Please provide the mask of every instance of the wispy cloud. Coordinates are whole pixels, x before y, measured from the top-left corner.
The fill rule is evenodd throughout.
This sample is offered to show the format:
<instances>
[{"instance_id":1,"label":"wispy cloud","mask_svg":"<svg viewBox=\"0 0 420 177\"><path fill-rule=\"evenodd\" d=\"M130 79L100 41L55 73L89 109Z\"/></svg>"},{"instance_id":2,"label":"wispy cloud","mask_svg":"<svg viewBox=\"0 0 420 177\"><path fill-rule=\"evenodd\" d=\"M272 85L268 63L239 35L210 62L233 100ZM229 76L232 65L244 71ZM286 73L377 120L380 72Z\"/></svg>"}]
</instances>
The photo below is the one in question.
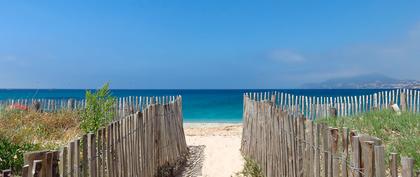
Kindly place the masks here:
<instances>
[{"instance_id":1,"label":"wispy cloud","mask_svg":"<svg viewBox=\"0 0 420 177\"><path fill-rule=\"evenodd\" d=\"M8 70L15 69L22 69L22 67L26 67L30 65L28 62L28 59L21 55L9 54L1 54L0 52L0 70L4 70L4 69Z\"/></svg>"},{"instance_id":2,"label":"wispy cloud","mask_svg":"<svg viewBox=\"0 0 420 177\"><path fill-rule=\"evenodd\" d=\"M1 56L0 57L0 62L16 62L17 61L17 57L14 55L3 55Z\"/></svg>"},{"instance_id":3,"label":"wispy cloud","mask_svg":"<svg viewBox=\"0 0 420 177\"><path fill-rule=\"evenodd\" d=\"M375 73L382 74L397 79L411 79L420 80L420 71L417 66L420 66L420 22L411 28L406 30L405 34L399 37L373 42L364 42L345 46L337 48L332 47L323 51L310 51L290 49L282 49L272 50L266 53L266 59L264 63L260 62L259 79L265 82L260 84L272 88L280 86L297 87L306 83L320 82L331 79L345 77L351 77Z\"/></svg>"},{"instance_id":4,"label":"wispy cloud","mask_svg":"<svg viewBox=\"0 0 420 177\"><path fill-rule=\"evenodd\" d=\"M351 67L347 68L336 69L332 68L328 70L314 71L315 72L304 73L304 76L298 74L295 79L300 79L305 81L306 82L319 82L330 79L347 77L360 76L358 75L370 74L365 71L356 67L357 68Z\"/></svg>"},{"instance_id":5,"label":"wispy cloud","mask_svg":"<svg viewBox=\"0 0 420 177\"><path fill-rule=\"evenodd\" d=\"M277 50L273 50L268 53L268 59L275 61L289 63L294 63L301 62L305 61L305 57L301 54L291 50L283 49L275 49Z\"/></svg>"},{"instance_id":6,"label":"wispy cloud","mask_svg":"<svg viewBox=\"0 0 420 177\"><path fill-rule=\"evenodd\" d=\"M409 38L416 39L420 39L420 22L419 22L410 30L409 31Z\"/></svg>"}]
</instances>

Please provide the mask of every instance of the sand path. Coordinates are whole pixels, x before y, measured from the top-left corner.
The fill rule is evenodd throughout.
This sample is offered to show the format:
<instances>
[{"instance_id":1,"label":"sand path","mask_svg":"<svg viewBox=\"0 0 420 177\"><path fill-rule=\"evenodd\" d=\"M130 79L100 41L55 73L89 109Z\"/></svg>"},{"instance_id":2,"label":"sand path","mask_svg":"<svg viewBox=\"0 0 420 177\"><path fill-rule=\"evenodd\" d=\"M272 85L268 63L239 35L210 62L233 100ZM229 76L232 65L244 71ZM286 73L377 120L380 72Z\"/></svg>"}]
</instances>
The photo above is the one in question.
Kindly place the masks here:
<instances>
[{"instance_id":1,"label":"sand path","mask_svg":"<svg viewBox=\"0 0 420 177\"><path fill-rule=\"evenodd\" d=\"M239 150L241 142L241 133L242 127L238 124L218 124L220 123L211 124L207 123L203 124L199 123L195 124L184 124L187 143L191 147L192 155L187 163L187 170L180 176L185 177L226 177L237 176L234 174L242 170L243 160Z\"/></svg>"}]
</instances>

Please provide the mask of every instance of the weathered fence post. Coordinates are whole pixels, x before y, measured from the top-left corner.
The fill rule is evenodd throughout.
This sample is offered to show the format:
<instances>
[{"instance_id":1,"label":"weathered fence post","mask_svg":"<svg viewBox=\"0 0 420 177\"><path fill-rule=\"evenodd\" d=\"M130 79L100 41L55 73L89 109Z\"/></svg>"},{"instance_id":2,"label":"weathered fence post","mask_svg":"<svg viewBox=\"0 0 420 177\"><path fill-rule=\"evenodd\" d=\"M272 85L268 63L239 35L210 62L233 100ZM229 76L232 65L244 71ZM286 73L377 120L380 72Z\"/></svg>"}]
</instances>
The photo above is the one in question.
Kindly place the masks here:
<instances>
[{"instance_id":1,"label":"weathered fence post","mask_svg":"<svg viewBox=\"0 0 420 177\"><path fill-rule=\"evenodd\" d=\"M401 158L402 172L402 177L414 177L414 173L413 169L414 165L414 160L413 158L403 157Z\"/></svg>"},{"instance_id":2,"label":"weathered fence post","mask_svg":"<svg viewBox=\"0 0 420 177\"><path fill-rule=\"evenodd\" d=\"M47 177L53 177L52 170L53 172L52 168L53 164L53 154L50 152L49 152L44 155L43 163L45 164L42 165L43 171L45 174L42 176Z\"/></svg>"},{"instance_id":3,"label":"weathered fence post","mask_svg":"<svg viewBox=\"0 0 420 177\"><path fill-rule=\"evenodd\" d=\"M68 171L69 175L67 176L72 177L78 177L76 176L75 175L75 170L76 172L75 167L75 142L73 141L68 144Z\"/></svg>"},{"instance_id":4,"label":"weathered fence post","mask_svg":"<svg viewBox=\"0 0 420 177\"><path fill-rule=\"evenodd\" d=\"M86 134L82 136L82 145L83 143L82 149L82 153L83 159L81 163L82 175L84 177L88 177L89 172L88 171L88 162L89 164L88 157L88 138Z\"/></svg>"},{"instance_id":5,"label":"weathered fence post","mask_svg":"<svg viewBox=\"0 0 420 177\"><path fill-rule=\"evenodd\" d=\"M378 94L376 93L374 93L373 98L373 108L374 110L378 110Z\"/></svg>"},{"instance_id":6,"label":"weathered fence post","mask_svg":"<svg viewBox=\"0 0 420 177\"><path fill-rule=\"evenodd\" d=\"M60 158L60 166L59 164L60 172L60 177L67 177L68 175L67 176L68 162L68 148L66 146L61 149Z\"/></svg>"},{"instance_id":7,"label":"weathered fence post","mask_svg":"<svg viewBox=\"0 0 420 177\"><path fill-rule=\"evenodd\" d=\"M322 143L323 159L324 163L323 165L324 177L328 177L329 173L329 157L328 146L329 148L328 128L326 124L322 124L321 133L322 139Z\"/></svg>"},{"instance_id":8,"label":"weathered fence post","mask_svg":"<svg viewBox=\"0 0 420 177\"><path fill-rule=\"evenodd\" d=\"M29 165L24 165L22 169L22 177L29 177L29 172L30 174L29 169Z\"/></svg>"},{"instance_id":9,"label":"weathered fence post","mask_svg":"<svg viewBox=\"0 0 420 177\"><path fill-rule=\"evenodd\" d=\"M385 177L385 157L384 159L385 153L384 146L380 145L382 146L375 146L374 148L375 166L375 177Z\"/></svg>"},{"instance_id":10,"label":"weathered fence post","mask_svg":"<svg viewBox=\"0 0 420 177\"><path fill-rule=\"evenodd\" d=\"M362 155L363 153L362 159L365 176L366 177L374 177L374 172L375 174L374 167L374 142L372 141L364 141L360 144L362 144Z\"/></svg>"},{"instance_id":11,"label":"weathered fence post","mask_svg":"<svg viewBox=\"0 0 420 177\"><path fill-rule=\"evenodd\" d=\"M390 169L390 171L391 177L398 177L398 173L397 160L397 153L391 153Z\"/></svg>"},{"instance_id":12,"label":"weathered fence post","mask_svg":"<svg viewBox=\"0 0 420 177\"><path fill-rule=\"evenodd\" d=\"M52 151L52 173L53 177L59 177L60 170L59 166L60 160L60 151Z\"/></svg>"},{"instance_id":13,"label":"weathered fence post","mask_svg":"<svg viewBox=\"0 0 420 177\"><path fill-rule=\"evenodd\" d=\"M400 97L401 111L405 112L406 110L407 112L407 97L405 92L401 92Z\"/></svg>"},{"instance_id":14,"label":"weathered fence post","mask_svg":"<svg viewBox=\"0 0 420 177\"><path fill-rule=\"evenodd\" d=\"M32 152L24 154L24 160L25 168L22 170L23 176L28 175L26 176L33 177L34 174L38 174L38 175L42 174L42 177L55 177L59 175L59 166L58 162L60 161L59 158L59 152L57 151L39 151L35 152ZM37 170L37 168L41 168L37 171L33 171ZM31 173L27 173L30 169ZM36 161L39 164L35 164ZM39 165L37 166L34 165ZM25 173L26 170L26 175Z\"/></svg>"},{"instance_id":15,"label":"weathered fence post","mask_svg":"<svg viewBox=\"0 0 420 177\"><path fill-rule=\"evenodd\" d=\"M360 159L361 157L360 148L361 150L360 145L359 136L353 136L352 139L352 145L353 151L352 149L353 157L353 161L354 169L353 171L354 177L361 177L360 168Z\"/></svg>"},{"instance_id":16,"label":"weathered fence post","mask_svg":"<svg viewBox=\"0 0 420 177\"><path fill-rule=\"evenodd\" d=\"M96 160L96 138L95 134L91 133L89 133L88 136L88 155L89 173L89 177L95 177L97 176L96 171L96 165L97 167Z\"/></svg>"},{"instance_id":17,"label":"weathered fence post","mask_svg":"<svg viewBox=\"0 0 420 177\"><path fill-rule=\"evenodd\" d=\"M335 118L337 117L337 108L330 108L329 113L330 117Z\"/></svg>"},{"instance_id":18,"label":"weathered fence post","mask_svg":"<svg viewBox=\"0 0 420 177\"><path fill-rule=\"evenodd\" d=\"M72 169L75 169L74 174L77 177L81 175L80 162L80 140L79 138L75 140L74 141L74 155L73 153L74 157L73 156L74 164L74 168Z\"/></svg>"},{"instance_id":19,"label":"weathered fence post","mask_svg":"<svg viewBox=\"0 0 420 177\"><path fill-rule=\"evenodd\" d=\"M33 110L38 112L41 111L41 103L38 101L34 101L32 104L32 106Z\"/></svg>"},{"instance_id":20,"label":"weathered fence post","mask_svg":"<svg viewBox=\"0 0 420 177\"><path fill-rule=\"evenodd\" d=\"M33 177L34 162L37 160L44 160L46 155L49 151L37 151L35 152L25 153L24 156L24 163L25 165L29 165L29 170L33 171L32 172L32 173L28 176Z\"/></svg>"},{"instance_id":21,"label":"weathered fence post","mask_svg":"<svg viewBox=\"0 0 420 177\"><path fill-rule=\"evenodd\" d=\"M45 177L43 176L44 174L42 172L42 160L34 160L33 162L33 166L31 175L34 177Z\"/></svg>"},{"instance_id":22,"label":"weathered fence post","mask_svg":"<svg viewBox=\"0 0 420 177\"><path fill-rule=\"evenodd\" d=\"M320 154L321 148L320 143L321 141L320 136L321 124L315 124L315 149L314 147L315 153L315 157L314 157L315 162L314 166L315 168L315 172L314 177L320 177L321 166L320 161Z\"/></svg>"},{"instance_id":23,"label":"weathered fence post","mask_svg":"<svg viewBox=\"0 0 420 177\"><path fill-rule=\"evenodd\" d=\"M12 177L12 172L9 168L8 170L3 170L2 173L2 177Z\"/></svg>"},{"instance_id":24,"label":"weathered fence post","mask_svg":"<svg viewBox=\"0 0 420 177\"><path fill-rule=\"evenodd\" d=\"M67 109L70 111L74 109L74 99L68 99L67 104Z\"/></svg>"},{"instance_id":25,"label":"weathered fence post","mask_svg":"<svg viewBox=\"0 0 420 177\"><path fill-rule=\"evenodd\" d=\"M336 128L330 128L330 134L331 152L331 158L330 156L331 162L331 169L330 174L332 174L332 177L338 177L339 173L339 167L338 144L338 138L339 140L338 129Z\"/></svg>"},{"instance_id":26,"label":"weathered fence post","mask_svg":"<svg viewBox=\"0 0 420 177\"><path fill-rule=\"evenodd\" d=\"M271 103L274 105L276 105L276 94L272 94L274 95L271 95Z\"/></svg>"},{"instance_id":27,"label":"weathered fence post","mask_svg":"<svg viewBox=\"0 0 420 177\"><path fill-rule=\"evenodd\" d=\"M342 177L348 177L348 171L347 167L348 153L349 135L349 129L345 127L343 127L342 138L342 152L343 150L342 164L341 169Z\"/></svg>"}]
</instances>

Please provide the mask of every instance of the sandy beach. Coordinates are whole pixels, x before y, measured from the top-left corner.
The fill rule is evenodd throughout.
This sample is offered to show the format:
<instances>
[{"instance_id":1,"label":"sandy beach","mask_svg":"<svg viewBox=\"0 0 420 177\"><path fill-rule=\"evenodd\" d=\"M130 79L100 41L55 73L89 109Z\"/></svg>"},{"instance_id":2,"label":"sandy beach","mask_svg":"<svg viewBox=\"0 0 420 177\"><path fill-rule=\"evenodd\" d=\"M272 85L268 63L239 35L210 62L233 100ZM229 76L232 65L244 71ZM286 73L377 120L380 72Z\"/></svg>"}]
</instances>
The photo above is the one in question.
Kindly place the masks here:
<instances>
[{"instance_id":1,"label":"sandy beach","mask_svg":"<svg viewBox=\"0 0 420 177\"><path fill-rule=\"evenodd\" d=\"M184 126L187 143L191 150L192 154L187 165L190 171L182 176L213 177L226 177L237 176L234 174L242 170L243 160L239 150L241 142L242 124L220 123L185 123Z\"/></svg>"}]
</instances>

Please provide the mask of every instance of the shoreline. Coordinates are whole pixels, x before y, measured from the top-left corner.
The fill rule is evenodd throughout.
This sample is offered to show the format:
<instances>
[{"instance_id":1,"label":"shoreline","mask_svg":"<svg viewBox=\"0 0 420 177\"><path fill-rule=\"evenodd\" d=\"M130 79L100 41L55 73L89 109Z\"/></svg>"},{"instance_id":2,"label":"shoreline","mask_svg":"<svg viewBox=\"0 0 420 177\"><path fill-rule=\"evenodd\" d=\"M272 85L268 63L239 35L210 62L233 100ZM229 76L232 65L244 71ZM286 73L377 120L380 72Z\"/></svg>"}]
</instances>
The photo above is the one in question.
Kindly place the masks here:
<instances>
[{"instance_id":1,"label":"shoreline","mask_svg":"<svg viewBox=\"0 0 420 177\"><path fill-rule=\"evenodd\" d=\"M184 128L196 128L205 127L209 128L213 127L228 126L241 126L244 124L241 122L209 122L183 122Z\"/></svg>"},{"instance_id":2,"label":"shoreline","mask_svg":"<svg viewBox=\"0 0 420 177\"><path fill-rule=\"evenodd\" d=\"M235 136L240 138L242 135L242 123L183 123L183 126L185 133L186 136L201 136L205 137L212 136Z\"/></svg>"},{"instance_id":3,"label":"shoreline","mask_svg":"<svg viewBox=\"0 0 420 177\"><path fill-rule=\"evenodd\" d=\"M220 123L233 124L242 123L243 121L243 119L242 118L238 119L229 119L231 118L221 119L222 118L214 119L210 118L196 119L184 118L183 121L183 123Z\"/></svg>"}]
</instances>

